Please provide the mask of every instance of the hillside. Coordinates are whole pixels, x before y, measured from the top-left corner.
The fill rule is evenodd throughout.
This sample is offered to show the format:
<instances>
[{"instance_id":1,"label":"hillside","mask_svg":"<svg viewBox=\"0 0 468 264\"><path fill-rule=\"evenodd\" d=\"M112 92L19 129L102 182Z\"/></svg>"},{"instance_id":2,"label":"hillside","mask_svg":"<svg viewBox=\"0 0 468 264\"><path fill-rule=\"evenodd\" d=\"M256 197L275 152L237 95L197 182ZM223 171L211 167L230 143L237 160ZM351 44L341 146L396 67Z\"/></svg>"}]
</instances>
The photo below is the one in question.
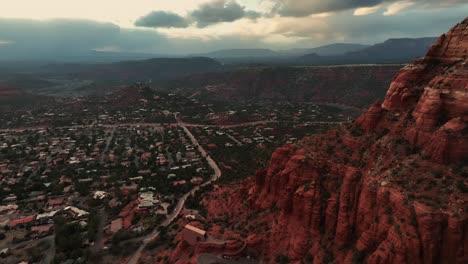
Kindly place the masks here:
<instances>
[{"instance_id":1,"label":"hillside","mask_svg":"<svg viewBox=\"0 0 468 264\"><path fill-rule=\"evenodd\" d=\"M383 103L377 102L354 123L331 130L324 134L305 138L299 144L283 146L275 151L267 168L258 171L256 176L237 184L217 187L203 200L207 211L206 228L209 234L219 235L223 233L245 242L245 252L267 263L467 263L468 211L468 186L467 181L468 133L468 18L437 40L425 57L401 69L391 84ZM218 250L215 246L209 247L202 244L192 247L182 241L172 253L170 261L174 263L195 263L198 255Z\"/></svg>"},{"instance_id":2,"label":"hillside","mask_svg":"<svg viewBox=\"0 0 468 264\"><path fill-rule=\"evenodd\" d=\"M33 107L50 100L50 98L43 96L36 95L26 92L22 89L18 88L19 86L14 85L10 83L0 82L0 112L3 112L15 110L30 109Z\"/></svg>"},{"instance_id":3,"label":"hillside","mask_svg":"<svg viewBox=\"0 0 468 264\"><path fill-rule=\"evenodd\" d=\"M87 64L59 64L49 65L46 70L58 74L67 75L74 78L93 80L99 82L107 81L112 82L128 84L130 82L150 80L157 81L173 79L188 76L193 74L197 74L209 72L215 72L223 70L223 66L217 61L209 58L199 57L191 58L158 58L139 61L128 61L106 64L97 64L93 65Z\"/></svg>"},{"instance_id":4,"label":"hillside","mask_svg":"<svg viewBox=\"0 0 468 264\"><path fill-rule=\"evenodd\" d=\"M368 106L378 99L383 99L386 90L391 80L401 66L364 66L320 67L280 67L248 68L219 73L211 73L187 77L167 83L164 88L171 91L177 90L186 95L194 94L204 98L211 98L219 100L254 101L260 100L282 102L280 101L299 102L327 102L345 104L360 107Z\"/></svg>"}]
</instances>

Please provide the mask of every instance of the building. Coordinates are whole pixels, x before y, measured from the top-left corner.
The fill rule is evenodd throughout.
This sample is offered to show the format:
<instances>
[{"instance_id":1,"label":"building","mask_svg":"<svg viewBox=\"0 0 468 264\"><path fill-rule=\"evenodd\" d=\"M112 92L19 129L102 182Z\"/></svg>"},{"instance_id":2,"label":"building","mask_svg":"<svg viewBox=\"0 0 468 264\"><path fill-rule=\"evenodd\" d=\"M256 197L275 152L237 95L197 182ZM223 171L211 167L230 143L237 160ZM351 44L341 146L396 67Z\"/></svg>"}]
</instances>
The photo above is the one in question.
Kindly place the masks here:
<instances>
[{"instance_id":1,"label":"building","mask_svg":"<svg viewBox=\"0 0 468 264\"><path fill-rule=\"evenodd\" d=\"M50 234L51 234L53 228L53 224L47 224L49 225L45 225L35 226L31 227L32 237L37 238L44 237Z\"/></svg>"},{"instance_id":2,"label":"building","mask_svg":"<svg viewBox=\"0 0 468 264\"><path fill-rule=\"evenodd\" d=\"M173 182L173 186L185 185L186 183L186 181L184 180L179 180L181 181L177 181Z\"/></svg>"},{"instance_id":3,"label":"building","mask_svg":"<svg viewBox=\"0 0 468 264\"><path fill-rule=\"evenodd\" d=\"M9 224L8 224L10 228L22 227L26 226L24 225L32 224L36 217L36 215L32 215L30 216L29 216L17 219L11 220Z\"/></svg>"},{"instance_id":4,"label":"building","mask_svg":"<svg viewBox=\"0 0 468 264\"><path fill-rule=\"evenodd\" d=\"M96 199L100 200L104 199L107 195L108 194L104 191L96 191L94 194L93 198Z\"/></svg>"},{"instance_id":5,"label":"building","mask_svg":"<svg viewBox=\"0 0 468 264\"><path fill-rule=\"evenodd\" d=\"M64 199L62 196L61 198L49 199L47 202L48 209L49 208L53 209L61 207L64 203Z\"/></svg>"},{"instance_id":6,"label":"building","mask_svg":"<svg viewBox=\"0 0 468 264\"><path fill-rule=\"evenodd\" d=\"M184 234L184 240L190 244L190 245L194 245L198 243L199 242L203 242L206 240L207 236L207 235L206 231L203 230L188 224L184 227L183 236Z\"/></svg>"},{"instance_id":7,"label":"building","mask_svg":"<svg viewBox=\"0 0 468 264\"><path fill-rule=\"evenodd\" d=\"M140 210L144 210L154 208L160 206L160 199L159 195L156 195L156 197L152 191L146 191L148 192L143 192L139 194L139 198L138 203L139 201L138 209Z\"/></svg>"},{"instance_id":8,"label":"building","mask_svg":"<svg viewBox=\"0 0 468 264\"><path fill-rule=\"evenodd\" d=\"M63 209L63 212L68 213L74 218L78 219L81 218L86 217L90 214L89 213L85 211L80 209L73 206L68 206Z\"/></svg>"},{"instance_id":9,"label":"building","mask_svg":"<svg viewBox=\"0 0 468 264\"><path fill-rule=\"evenodd\" d=\"M52 223L52 220L55 215L60 211L56 210L55 211L47 212L40 214L37 215L36 220L37 223L40 224Z\"/></svg>"},{"instance_id":10,"label":"building","mask_svg":"<svg viewBox=\"0 0 468 264\"><path fill-rule=\"evenodd\" d=\"M197 178L193 178L189 181L193 184L198 185L202 183L203 183L203 178L199 177L195 177Z\"/></svg>"},{"instance_id":11,"label":"building","mask_svg":"<svg viewBox=\"0 0 468 264\"><path fill-rule=\"evenodd\" d=\"M119 218L111 222L110 228L109 230L111 234L113 234L121 230L123 226L123 219L121 218Z\"/></svg>"}]
</instances>

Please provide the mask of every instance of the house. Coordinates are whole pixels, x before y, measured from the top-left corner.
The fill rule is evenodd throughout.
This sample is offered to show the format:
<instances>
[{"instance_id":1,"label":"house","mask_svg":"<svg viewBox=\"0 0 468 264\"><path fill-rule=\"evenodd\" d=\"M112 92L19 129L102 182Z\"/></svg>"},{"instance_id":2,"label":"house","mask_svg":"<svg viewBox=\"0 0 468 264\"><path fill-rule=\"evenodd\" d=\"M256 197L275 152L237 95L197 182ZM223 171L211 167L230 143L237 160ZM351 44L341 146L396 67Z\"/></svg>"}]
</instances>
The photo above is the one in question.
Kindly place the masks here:
<instances>
[{"instance_id":1,"label":"house","mask_svg":"<svg viewBox=\"0 0 468 264\"><path fill-rule=\"evenodd\" d=\"M53 226L53 224L47 224L49 225L45 225L35 226L31 227L31 232L33 233L33 237L39 238L37 237L43 237L48 235L51 233Z\"/></svg>"},{"instance_id":2,"label":"house","mask_svg":"<svg viewBox=\"0 0 468 264\"><path fill-rule=\"evenodd\" d=\"M9 248L5 248L1 250L0 251L0 257L2 257L2 258L7 256L8 254L9 256L10 250Z\"/></svg>"},{"instance_id":3,"label":"house","mask_svg":"<svg viewBox=\"0 0 468 264\"><path fill-rule=\"evenodd\" d=\"M142 160L148 160L150 159L152 154L149 152L145 153L143 153L140 158Z\"/></svg>"},{"instance_id":4,"label":"house","mask_svg":"<svg viewBox=\"0 0 468 264\"><path fill-rule=\"evenodd\" d=\"M14 204L7 204L9 205L4 205L0 206L0 212L1 214L6 213L17 210L18 209L18 205Z\"/></svg>"},{"instance_id":5,"label":"house","mask_svg":"<svg viewBox=\"0 0 468 264\"><path fill-rule=\"evenodd\" d=\"M123 219L121 218L119 218L111 222L110 228L109 230L111 234L113 234L121 230L123 226Z\"/></svg>"},{"instance_id":6,"label":"house","mask_svg":"<svg viewBox=\"0 0 468 264\"><path fill-rule=\"evenodd\" d=\"M185 185L186 183L186 181L184 180L179 180L181 181L177 181L173 182L173 186Z\"/></svg>"},{"instance_id":7,"label":"house","mask_svg":"<svg viewBox=\"0 0 468 264\"><path fill-rule=\"evenodd\" d=\"M132 177L128 179L131 181L139 181L143 180L143 177L141 176L135 176L137 177Z\"/></svg>"},{"instance_id":8,"label":"house","mask_svg":"<svg viewBox=\"0 0 468 264\"><path fill-rule=\"evenodd\" d=\"M198 243L198 242L202 242L206 240L207 236L207 235L206 231L203 230L193 226L189 224L187 224L184 228L183 232L184 240L190 244L190 245L194 245Z\"/></svg>"},{"instance_id":9,"label":"house","mask_svg":"<svg viewBox=\"0 0 468 264\"><path fill-rule=\"evenodd\" d=\"M104 199L107 195L108 194L104 191L96 191L94 194L93 198L99 200L100 200Z\"/></svg>"},{"instance_id":10,"label":"house","mask_svg":"<svg viewBox=\"0 0 468 264\"><path fill-rule=\"evenodd\" d=\"M47 202L47 206L50 208L56 208L62 206L64 202L64 198L62 196L61 198L49 199Z\"/></svg>"},{"instance_id":11,"label":"house","mask_svg":"<svg viewBox=\"0 0 468 264\"><path fill-rule=\"evenodd\" d=\"M3 202L13 202L17 200L17 196L13 194L10 195L4 199L3 198Z\"/></svg>"},{"instance_id":12,"label":"house","mask_svg":"<svg viewBox=\"0 0 468 264\"><path fill-rule=\"evenodd\" d=\"M196 216L192 214L188 214L190 215L186 215L184 218L187 220L196 220Z\"/></svg>"},{"instance_id":13,"label":"house","mask_svg":"<svg viewBox=\"0 0 468 264\"><path fill-rule=\"evenodd\" d=\"M37 223L42 224L49 223L55 215L56 214L58 213L58 210L54 211L53 211L40 214L37 215L36 220Z\"/></svg>"},{"instance_id":14,"label":"house","mask_svg":"<svg viewBox=\"0 0 468 264\"><path fill-rule=\"evenodd\" d=\"M140 193L138 202L139 202L138 208L139 210L143 210L150 209L156 207L160 205L160 201L159 196L157 196L155 197L153 192L151 191L146 191L148 192L144 192Z\"/></svg>"},{"instance_id":15,"label":"house","mask_svg":"<svg viewBox=\"0 0 468 264\"><path fill-rule=\"evenodd\" d=\"M12 220L11 220L9 224L8 224L10 228L23 227L28 224L32 224L36 217L36 215L32 215L25 217Z\"/></svg>"},{"instance_id":16,"label":"house","mask_svg":"<svg viewBox=\"0 0 468 264\"><path fill-rule=\"evenodd\" d=\"M66 212L70 213L74 218L81 218L89 215L89 213L85 211L80 209L73 206L68 206L64 208L63 211Z\"/></svg>"},{"instance_id":17,"label":"house","mask_svg":"<svg viewBox=\"0 0 468 264\"><path fill-rule=\"evenodd\" d=\"M195 177L197 178L192 178L190 181L191 183L197 185L202 183L203 182L203 178L199 177Z\"/></svg>"}]
</instances>

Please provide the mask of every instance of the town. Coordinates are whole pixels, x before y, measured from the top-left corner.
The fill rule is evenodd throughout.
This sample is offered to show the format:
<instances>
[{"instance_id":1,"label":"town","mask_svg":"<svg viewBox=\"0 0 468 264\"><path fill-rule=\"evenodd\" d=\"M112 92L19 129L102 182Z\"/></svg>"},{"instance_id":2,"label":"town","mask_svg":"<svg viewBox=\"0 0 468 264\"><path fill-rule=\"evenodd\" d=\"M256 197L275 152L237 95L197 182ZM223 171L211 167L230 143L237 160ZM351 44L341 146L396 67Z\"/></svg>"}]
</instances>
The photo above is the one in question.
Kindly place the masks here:
<instances>
[{"instance_id":1,"label":"town","mask_svg":"<svg viewBox=\"0 0 468 264\"><path fill-rule=\"evenodd\" d=\"M216 185L215 181L234 182L255 174L255 170L266 165L273 150L280 145L294 142L305 135L320 132L330 127L345 123L360 112L356 109L343 109L335 105L253 103L225 104L214 101L203 101L155 91L143 84L139 83L114 93L96 97L55 98L47 103L1 114L0 149L0 255L6 263L31 262L81 263L96 260L106 263L136 263L144 248L154 248L161 237L161 228L168 227L182 217L192 219L203 215L190 207L190 201L197 191ZM203 232L189 226L190 232Z\"/></svg>"}]
</instances>

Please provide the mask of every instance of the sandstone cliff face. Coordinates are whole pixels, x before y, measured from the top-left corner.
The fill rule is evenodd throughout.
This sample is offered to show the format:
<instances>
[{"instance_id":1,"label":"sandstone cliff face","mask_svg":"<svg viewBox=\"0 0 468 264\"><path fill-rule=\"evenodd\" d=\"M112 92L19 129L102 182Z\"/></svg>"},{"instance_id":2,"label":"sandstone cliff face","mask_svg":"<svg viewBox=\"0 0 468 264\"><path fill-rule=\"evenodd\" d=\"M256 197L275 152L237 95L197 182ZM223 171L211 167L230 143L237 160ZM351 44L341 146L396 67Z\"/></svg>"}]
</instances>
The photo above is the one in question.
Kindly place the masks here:
<instances>
[{"instance_id":1,"label":"sandstone cliff face","mask_svg":"<svg viewBox=\"0 0 468 264\"><path fill-rule=\"evenodd\" d=\"M239 185L215 191L205 200L209 213L208 220L218 219L222 216L236 228L241 229L246 238L248 251L255 254L266 263L274 263L277 256L286 257L289 262L328 263L334 260L339 263L468 263L468 188L466 159L468 155L468 67L467 63L468 47L468 18L437 40L425 58L403 68L393 81L383 103L376 103L352 125L335 129L322 135L306 138L296 145L289 145L275 150L268 169L259 171L255 177Z\"/></svg>"}]
</instances>

